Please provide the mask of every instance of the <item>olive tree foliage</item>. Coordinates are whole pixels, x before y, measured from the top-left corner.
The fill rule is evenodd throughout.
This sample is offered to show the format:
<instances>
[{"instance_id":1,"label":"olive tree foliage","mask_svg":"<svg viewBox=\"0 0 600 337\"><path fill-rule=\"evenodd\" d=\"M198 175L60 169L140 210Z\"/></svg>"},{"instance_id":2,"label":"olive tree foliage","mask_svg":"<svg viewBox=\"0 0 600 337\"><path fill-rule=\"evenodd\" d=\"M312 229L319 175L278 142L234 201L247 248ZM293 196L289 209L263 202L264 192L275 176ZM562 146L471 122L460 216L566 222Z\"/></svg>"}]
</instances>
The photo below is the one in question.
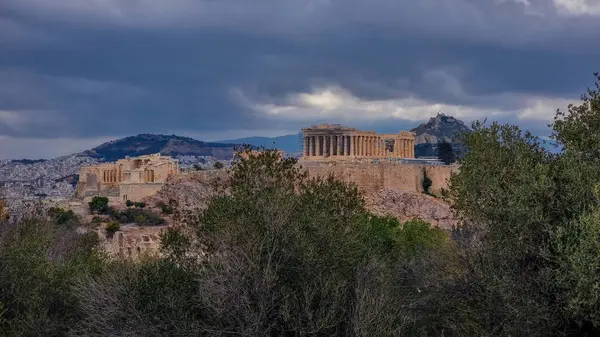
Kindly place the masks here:
<instances>
[{"instance_id":1,"label":"olive tree foliage","mask_svg":"<svg viewBox=\"0 0 600 337\"><path fill-rule=\"evenodd\" d=\"M389 308L399 315L387 319L387 325L377 325L385 310L375 310L364 303L359 307L355 301L358 273L362 275L377 267L377 263L388 263L383 258L369 266L369 258L374 258L383 248L373 239L380 223L365 221L364 202L357 188L332 179L308 179L293 159L283 159L274 151L265 151L258 155L243 159L231 170L231 194L214 198L196 225L196 236L212 259L200 277L201 306L206 308L207 334L214 330L216 335L228 332L249 335L352 335L353 331L373 332L380 331L379 335L396 335L415 322L408 310L410 301L398 303L392 295L379 305L395 305ZM359 320L367 313L377 320Z\"/></svg>"},{"instance_id":2,"label":"olive tree foliage","mask_svg":"<svg viewBox=\"0 0 600 337\"><path fill-rule=\"evenodd\" d=\"M68 227L40 217L28 217L15 221L0 221L0 331L2 336L64 336L80 317L78 309L79 301L71 290L79 277L101 273L104 267L104 257L97 248L98 239L95 233L79 234Z\"/></svg>"},{"instance_id":3,"label":"olive tree foliage","mask_svg":"<svg viewBox=\"0 0 600 337\"><path fill-rule=\"evenodd\" d=\"M205 210L185 221L191 228L169 230L162 236L165 258L133 267L117 267L98 278L89 278L76 287L85 317L74 332L75 336L165 336L375 336L422 335L435 330L429 322L436 313L429 310L429 305L439 286L438 280L450 264L440 254L451 254L453 248L448 236L423 222L413 221L403 224L392 218L374 216L365 210L363 198L356 187L331 178L309 179L294 159L282 159L276 151L264 151L250 156L241 156L230 172L227 190L216 193Z\"/></svg>"},{"instance_id":4,"label":"olive tree foliage","mask_svg":"<svg viewBox=\"0 0 600 337\"><path fill-rule=\"evenodd\" d=\"M483 335L526 335L531 336L572 335L598 332L598 320L591 314L600 304L592 294L595 285L600 283L597 275L597 235L591 235L597 218L593 215L599 200L594 189L600 181L600 168L597 153L600 143L600 96L597 90L588 89L579 106L570 105L568 113L558 112L552 127L554 140L564 149L558 154L550 154L542 148L538 139L514 126L494 123L488 126L478 122L473 125L474 133L463 135L463 141L470 150L465 157L460 159L460 172L451 178L452 199L457 212L464 220L464 225L455 233L459 243L469 243L462 248L464 268L467 272L465 282L452 285L462 289L458 302L464 304L466 316L456 315L463 323L455 325L464 333Z\"/></svg>"}]
</instances>

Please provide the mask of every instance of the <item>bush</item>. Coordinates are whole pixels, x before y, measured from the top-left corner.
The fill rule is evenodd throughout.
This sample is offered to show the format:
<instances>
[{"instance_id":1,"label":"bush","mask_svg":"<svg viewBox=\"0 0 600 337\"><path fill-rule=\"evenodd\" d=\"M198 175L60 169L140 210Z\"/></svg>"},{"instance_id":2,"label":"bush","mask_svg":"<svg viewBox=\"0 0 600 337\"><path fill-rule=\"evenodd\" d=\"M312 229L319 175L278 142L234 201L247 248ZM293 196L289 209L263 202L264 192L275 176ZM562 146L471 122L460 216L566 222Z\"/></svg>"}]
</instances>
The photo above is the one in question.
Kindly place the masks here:
<instances>
[{"instance_id":1,"label":"bush","mask_svg":"<svg viewBox=\"0 0 600 337\"><path fill-rule=\"evenodd\" d=\"M92 213L101 214L105 214L108 210L108 203L109 201L107 197L103 197L97 196L93 198L91 202L89 202L89 206Z\"/></svg>"},{"instance_id":2,"label":"bush","mask_svg":"<svg viewBox=\"0 0 600 337\"><path fill-rule=\"evenodd\" d=\"M134 202L130 201L132 200L127 200L126 202L126 206L129 207L130 207L134 206Z\"/></svg>"},{"instance_id":3,"label":"bush","mask_svg":"<svg viewBox=\"0 0 600 337\"><path fill-rule=\"evenodd\" d=\"M224 167L223 163L222 163L218 161L214 163L213 167L216 169L222 169Z\"/></svg>"},{"instance_id":4,"label":"bush","mask_svg":"<svg viewBox=\"0 0 600 337\"><path fill-rule=\"evenodd\" d=\"M147 217L145 215L141 214L137 215L134 218L135 223L139 225L146 225L147 223Z\"/></svg>"},{"instance_id":5,"label":"bush","mask_svg":"<svg viewBox=\"0 0 600 337\"><path fill-rule=\"evenodd\" d=\"M144 208L146 206L144 202L135 202L134 205L137 208Z\"/></svg>"},{"instance_id":6,"label":"bush","mask_svg":"<svg viewBox=\"0 0 600 337\"><path fill-rule=\"evenodd\" d=\"M408 305L422 296L405 288L410 280L393 265L406 255L398 246L410 242L413 252L428 249L428 243L437 241L423 239L428 231L421 228L420 236L408 231L403 236L397 219L376 217L365 211L363 198L355 186L340 182L332 178L308 180L303 172L296 168L294 159L281 159L276 152L266 151L258 155L242 159L232 168L231 193L214 198L195 224L195 240L181 240L181 235L170 234L163 243L167 251L183 260L189 255L206 254L210 257L205 264L199 266L197 302L206 316L202 333L212 335L215 330L247 335L280 335L290 331L298 335L352 335L356 329L374 335L395 335L410 334L416 321ZM191 241L202 242L202 248L195 248ZM186 255L181 249L189 249Z\"/></svg>"},{"instance_id":7,"label":"bush","mask_svg":"<svg viewBox=\"0 0 600 337\"><path fill-rule=\"evenodd\" d=\"M48 209L47 214L51 219L53 219L56 224L61 225L66 225L64 224L72 225L77 224L78 220L77 217L72 210L65 210L61 208L57 207L52 207Z\"/></svg>"},{"instance_id":8,"label":"bush","mask_svg":"<svg viewBox=\"0 0 600 337\"><path fill-rule=\"evenodd\" d=\"M108 223L105 230L110 235L111 235L120 230L120 224L117 222L113 221L109 223Z\"/></svg>"},{"instance_id":9,"label":"bush","mask_svg":"<svg viewBox=\"0 0 600 337\"><path fill-rule=\"evenodd\" d=\"M141 225L145 225L152 226L161 225L165 223L165 219L154 213L150 211L143 209L135 208L127 209L113 215L113 218L121 223L136 223Z\"/></svg>"},{"instance_id":10,"label":"bush","mask_svg":"<svg viewBox=\"0 0 600 337\"><path fill-rule=\"evenodd\" d=\"M174 212L174 210L172 206L170 205L161 205L161 209L162 213L167 214L173 214Z\"/></svg>"},{"instance_id":11,"label":"bush","mask_svg":"<svg viewBox=\"0 0 600 337\"><path fill-rule=\"evenodd\" d=\"M104 220L102 218L98 216L94 216L91 221L93 223L100 223Z\"/></svg>"},{"instance_id":12,"label":"bush","mask_svg":"<svg viewBox=\"0 0 600 337\"><path fill-rule=\"evenodd\" d=\"M98 237L96 233L78 234L73 230L64 226L57 226L55 222L36 218L29 218L16 223L0 225L0 331L2 336L67 336L68 332L80 320L79 302L71 286L78 280L100 275L104 269L105 261L98 248Z\"/></svg>"}]
</instances>

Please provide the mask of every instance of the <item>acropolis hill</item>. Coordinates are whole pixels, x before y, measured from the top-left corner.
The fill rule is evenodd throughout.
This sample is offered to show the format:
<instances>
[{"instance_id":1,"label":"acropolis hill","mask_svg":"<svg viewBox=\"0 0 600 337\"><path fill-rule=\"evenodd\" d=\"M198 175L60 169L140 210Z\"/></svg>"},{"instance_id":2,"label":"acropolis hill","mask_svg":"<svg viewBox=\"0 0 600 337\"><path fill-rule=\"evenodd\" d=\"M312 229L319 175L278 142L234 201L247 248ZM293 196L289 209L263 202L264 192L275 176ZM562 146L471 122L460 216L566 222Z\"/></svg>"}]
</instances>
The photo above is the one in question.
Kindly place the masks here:
<instances>
[{"instance_id":1,"label":"acropolis hill","mask_svg":"<svg viewBox=\"0 0 600 337\"><path fill-rule=\"evenodd\" d=\"M452 166L433 166L420 162L406 163L414 159L414 133L402 130L396 134L378 134L372 131L364 131L335 124L326 123L303 129L303 155L299 161L299 165L306 169L311 176L326 176L331 174L343 181L355 183L364 191L373 192L382 189L392 189L421 193L422 189L422 181L425 175L432 180L432 191L439 191L447 185L447 181L456 167ZM75 195L76 199L88 199L94 196L107 196L111 202L139 201L154 194L161 189L170 177L183 174L180 169L178 161L169 156L154 154L122 159L115 162L84 166L80 169L79 180Z\"/></svg>"},{"instance_id":2,"label":"acropolis hill","mask_svg":"<svg viewBox=\"0 0 600 337\"><path fill-rule=\"evenodd\" d=\"M454 225L455 221L449 205L438 199L423 194L423 182L426 177L431 180L430 192L437 194L448 186L448 180L459 167L452 165L436 165L414 158L414 134L403 130L395 134L380 134L370 131L364 131L335 124L322 124L302 129L304 150L297 164L308 172L309 177L324 177L332 175L339 180L355 184L364 195L368 208L377 214L390 215L402 220L421 218L436 226L448 229ZM160 210L160 206L174 201L183 210L202 209L214 193L211 187L216 182L226 181L227 169L218 169L183 171L175 158L158 153L120 159L115 162L81 166L75 197L70 205L77 214L90 217L86 202L95 196L106 196L114 207L125 207L125 201L146 202L150 210ZM156 251L158 246L158 234L164 226L138 227L124 226L116 235L113 240L102 237L103 244L110 253L132 256L142 251ZM232 156L234 161L256 155L259 151L249 151ZM279 155L283 157L284 153L279 150Z\"/></svg>"}]
</instances>

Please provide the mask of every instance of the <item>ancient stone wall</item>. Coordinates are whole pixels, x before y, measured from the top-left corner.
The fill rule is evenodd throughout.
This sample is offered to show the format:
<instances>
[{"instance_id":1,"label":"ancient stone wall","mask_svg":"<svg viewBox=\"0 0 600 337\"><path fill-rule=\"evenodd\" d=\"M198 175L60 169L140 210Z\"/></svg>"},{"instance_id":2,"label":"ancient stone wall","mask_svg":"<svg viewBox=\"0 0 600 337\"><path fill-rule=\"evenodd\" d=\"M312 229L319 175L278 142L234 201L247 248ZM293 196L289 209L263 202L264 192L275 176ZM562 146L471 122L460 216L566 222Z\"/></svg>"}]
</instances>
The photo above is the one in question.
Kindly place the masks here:
<instances>
[{"instance_id":1,"label":"ancient stone wall","mask_svg":"<svg viewBox=\"0 0 600 337\"><path fill-rule=\"evenodd\" d=\"M366 193L373 193L383 189L388 189L419 193L423 193L422 183L424 170L432 181L431 192L435 193L439 193L441 189L448 187L448 182L453 172L458 172L458 167L453 165L441 165L435 166L429 165L407 164L401 164L390 162L370 163L372 162L339 162L333 163L319 162L302 162L301 164L308 172L310 177L333 175L340 180L357 184L360 189Z\"/></svg>"},{"instance_id":2,"label":"ancient stone wall","mask_svg":"<svg viewBox=\"0 0 600 337\"><path fill-rule=\"evenodd\" d=\"M160 191L164 184L160 183L141 183L139 184L124 184L120 185L120 200L125 201L129 200L135 202L142 201L143 198L153 195Z\"/></svg>"},{"instance_id":3,"label":"ancient stone wall","mask_svg":"<svg viewBox=\"0 0 600 337\"><path fill-rule=\"evenodd\" d=\"M159 254L160 244L160 235L162 231L166 230L166 226L144 227L139 227L135 225L128 225L120 227L122 229L114 233L112 237L107 237L105 229L97 229L96 231L100 239L102 245L110 256L137 259L143 256L155 256Z\"/></svg>"},{"instance_id":4,"label":"ancient stone wall","mask_svg":"<svg viewBox=\"0 0 600 337\"><path fill-rule=\"evenodd\" d=\"M103 171L110 169L115 165L110 163L80 167L79 178L77 185L76 192L77 197L96 196L108 196L108 190L117 187L117 183L103 183L102 181ZM118 189L116 193L118 197Z\"/></svg>"}]
</instances>

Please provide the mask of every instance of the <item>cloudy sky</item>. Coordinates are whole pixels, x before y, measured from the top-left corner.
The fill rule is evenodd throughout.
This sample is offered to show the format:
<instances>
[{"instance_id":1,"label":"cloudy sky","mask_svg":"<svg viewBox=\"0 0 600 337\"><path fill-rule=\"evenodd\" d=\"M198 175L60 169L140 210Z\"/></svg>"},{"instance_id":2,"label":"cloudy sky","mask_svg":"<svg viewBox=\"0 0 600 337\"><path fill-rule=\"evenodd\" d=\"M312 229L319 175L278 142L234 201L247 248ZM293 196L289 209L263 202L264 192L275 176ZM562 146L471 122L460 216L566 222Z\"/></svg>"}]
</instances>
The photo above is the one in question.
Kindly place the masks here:
<instances>
[{"instance_id":1,"label":"cloudy sky","mask_svg":"<svg viewBox=\"0 0 600 337\"><path fill-rule=\"evenodd\" d=\"M576 102L585 88L594 84L592 73L600 69L600 0L167 0L0 0L0 158L46 158L90 148L110 139L141 133L173 133L210 141L255 135L272 136L298 132L301 127L325 121L390 133L413 127L441 111L467 121L485 118L513 123L543 135L557 108L564 109L569 102Z\"/></svg>"}]
</instances>

